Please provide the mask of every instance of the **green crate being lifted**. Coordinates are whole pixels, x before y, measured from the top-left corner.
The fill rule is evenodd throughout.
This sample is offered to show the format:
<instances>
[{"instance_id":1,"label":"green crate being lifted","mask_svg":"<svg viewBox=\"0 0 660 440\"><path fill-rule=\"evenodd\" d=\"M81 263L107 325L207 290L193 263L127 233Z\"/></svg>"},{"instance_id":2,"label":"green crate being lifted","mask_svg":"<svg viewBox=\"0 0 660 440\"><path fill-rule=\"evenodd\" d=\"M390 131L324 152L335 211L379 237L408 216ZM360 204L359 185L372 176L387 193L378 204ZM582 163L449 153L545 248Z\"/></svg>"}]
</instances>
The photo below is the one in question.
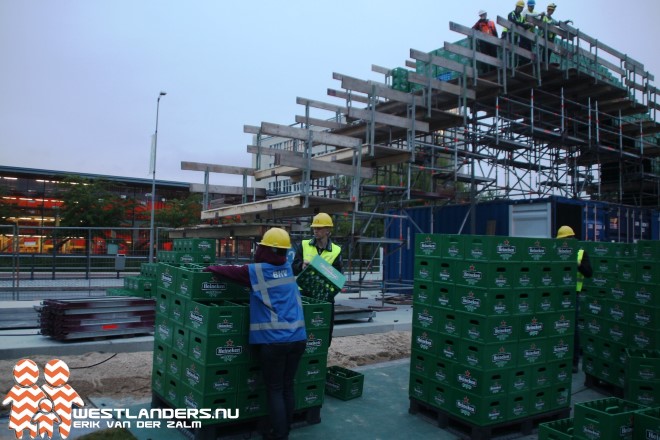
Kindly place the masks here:
<instances>
[{"instance_id":1,"label":"green crate being lifted","mask_svg":"<svg viewBox=\"0 0 660 440\"><path fill-rule=\"evenodd\" d=\"M310 262L302 272L297 276L296 280L298 285L302 290L304 295L310 297L324 301L328 301L341 292L346 280L345 276L335 269L326 261L321 257L317 255Z\"/></svg>"}]
</instances>

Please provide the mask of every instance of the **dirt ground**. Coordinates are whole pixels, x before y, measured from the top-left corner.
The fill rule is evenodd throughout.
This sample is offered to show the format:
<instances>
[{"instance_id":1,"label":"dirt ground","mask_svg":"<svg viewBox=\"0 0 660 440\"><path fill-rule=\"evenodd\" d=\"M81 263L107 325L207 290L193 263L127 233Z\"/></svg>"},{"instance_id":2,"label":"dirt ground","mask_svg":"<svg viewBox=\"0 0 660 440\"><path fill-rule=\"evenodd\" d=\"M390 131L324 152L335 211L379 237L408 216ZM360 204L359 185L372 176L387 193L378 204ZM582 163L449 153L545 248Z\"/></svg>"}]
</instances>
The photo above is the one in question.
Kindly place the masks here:
<instances>
[{"instance_id":1,"label":"dirt ground","mask_svg":"<svg viewBox=\"0 0 660 440\"><path fill-rule=\"evenodd\" d=\"M115 355L107 353L92 352L81 355L59 357L70 367L70 377L69 384L86 400L90 397L104 397L117 399L128 398L141 399L151 397L152 352L119 353ZM410 357L411 332L393 332L342 337L334 337L328 356L328 366L339 366L350 368ZM0 371L7 372L0 379L0 391L5 395L15 383L11 374L16 360L1 360ZM33 360L42 368L50 360L57 356L30 355L26 353L25 357ZM43 382L42 375L39 383ZM1 407L0 412L6 409Z\"/></svg>"}]
</instances>

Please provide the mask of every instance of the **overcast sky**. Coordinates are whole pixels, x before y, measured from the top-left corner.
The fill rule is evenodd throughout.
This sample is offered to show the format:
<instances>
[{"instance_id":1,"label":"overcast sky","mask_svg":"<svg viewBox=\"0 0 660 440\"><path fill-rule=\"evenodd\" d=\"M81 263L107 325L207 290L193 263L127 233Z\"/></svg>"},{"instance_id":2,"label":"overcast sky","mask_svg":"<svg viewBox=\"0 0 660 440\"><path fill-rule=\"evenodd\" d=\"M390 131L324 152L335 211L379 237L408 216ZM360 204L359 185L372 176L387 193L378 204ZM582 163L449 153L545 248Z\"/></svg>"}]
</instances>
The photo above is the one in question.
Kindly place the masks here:
<instances>
[{"instance_id":1,"label":"overcast sky","mask_svg":"<svg viewBox=\"0 0 660 440\"><path fill-rule=\"evenodd\" d=\"M384 81L384 76L371 71L372 64L390 68L405 66L411 48L428 52L463 37L449 30L449 21L472 27L480 9L487 9L490 18L508 15L516 1L430 0L387 1L345 0L223 1L219 0L0 0L0 165L149 178L150 139L155 130L157 97L161 89L168 94L161 99L158 132L157 179L203 183L203 173L180 170L181 160L250 167L250 157L246 150L252 136L243 132L243 126L271 122L288 125L305 109L295 103L297 96L341 105L343 101L327 96L327 88L340 89L340 83L332 78L333 71L362 79ZM660 76L659 0L601 1L573 1L557 2L556 19L570 19L584 32L643 63L649 72ZM241 177L212 174L211 184L241 185ZM537 9L544 10L549 1L538 1Z\"/></svg>"}]
</instances>

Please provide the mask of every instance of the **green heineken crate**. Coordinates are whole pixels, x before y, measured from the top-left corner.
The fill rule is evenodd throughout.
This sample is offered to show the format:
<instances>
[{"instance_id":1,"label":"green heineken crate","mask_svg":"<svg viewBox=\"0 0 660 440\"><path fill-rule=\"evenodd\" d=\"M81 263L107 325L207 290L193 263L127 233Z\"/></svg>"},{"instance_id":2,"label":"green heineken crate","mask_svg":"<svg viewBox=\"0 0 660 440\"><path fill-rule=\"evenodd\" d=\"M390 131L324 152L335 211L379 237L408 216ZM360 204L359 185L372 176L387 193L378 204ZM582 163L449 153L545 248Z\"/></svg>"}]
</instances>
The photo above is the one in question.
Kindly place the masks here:
<instances>
[{"instance_id":1,"label":"green heineken crate","mask_svg":"<svg viewBox=\"0 0 660 440\"><path fill-rule=\"evenodd\" d=\"M551 386L552 398L552 409L559 409L570 408L571 404L571 396L572 396L570 384L560 385L555 384Z\"/></svg>"},{"instance_id":2,"label":"green heineken crate","mask_svg":"<svg viewBox=\"0 0 660 440\"><path fill-rule=\"evenodd\" d=\"M551 287L547 288L538 288L535 300L535 312L540 312L573 311L575 308L575 301L576 297L575 288Z\"/></svg>"},{"instance_id":3,"label":"green heineken crate","mask_svg":"<svg viewBox=\"0 0 660 440\"><path fill-rule=\"evenodd\" d=\"M521 261L520 247L521 239L508 237L496 236L469 235L464 237L465 259L497 262L506 261L517 262Z\"/></svg>"},{"instance_id":4,"label":"green heineken crate","mask_svg":"<svg viewBox=\"0 0 660 440\"><path fill-rule=\"evenodd\" d=\"M629 304L629 317L628 321L631 325L636 326L641 328L656 329L660 328L660 309L659 305L651 305Z\"/></svg>"},{"instance_id":5,"label":"green heineken crate","mask_svg":"<svg viewBox=\"0 0 660 440\"><path fill-rule=\"evenodd\" d=\"M523 263L528 262L551 262L555 260L555 256L553 250L557 244L554 239L538 238L526 238L521 240L521 246L522 248L521 259Z\"/></svg>"},{"instance_id":6,"label":"green heineken crate","mask_svg":"<svg viewBox=\"0 0 660 440\"><path fill-rule=\"evenodd\" d=\"M178 384L181 375L183 363L182 363L184 356L177 352L172 349L168 350L168 356L166 362L166 372L171 378L175 378Z\"/></svg>"},{"instance_id":7,"label":"green heineken crate","mask_svg":"<svg viewBox=\"0 0 660 440\"><path fill-rule=\"evenodd\" d=\"M189 330L182 325L174 324L173 334L172 341L172 345L171 349L186 358L188 352L189 340Z\"/></svg>"},{"instance_id":8,"label":"green heineken crate","mask_svg":"<svg viewBox=\"0 0 660 440\"><path fill-rule=\"evenodd\" d=\"M532 288L530 289L513 289L513 314L517 315L521 315L534 313L536 309L536 300L538 296L538 292L536 288Z\"/></svg>"},{"instance_id":9,"label":"green heineken crate","mask_svg":"<svg viewBox=\"0 0 660 440\"><path fill-rule=\"evenodd\" d=\"M364 375L358 372L337 366L327 367L327 373L325 381L325 392L329 395L344 400L348 400L362 396L364 381Z\"/></svg>"},{"instance_id":10,"label":"green heineken crate","mask_svg":"<svg viewBox=\"0 0 660 440\"><path fill-rule=\"evenodd\" d=\"M532 367L530 366L519 365L505 370L506 378L509 388L509 393L514 392L519 392L531 390L532 384Z\"/></svg>"},{"instance_id":11,"label":"green heineken crate","mask_svg":"<svg viewBox=\"0 0 660 440\"><path fill-rule=\"evenodd\" d=\"M530 389L533 390L543 389L552 385L553 383L553 369L551 364L547 363L545 364L532 366L530 370L531 372L531 380Z\"/></svg>"},{"instance_id":12,"label":"green heineken crate","mask_svg":"<svg viewBox=\"0 0 660 440\"><path fill-rule=\"evenodd\" d=\"M173 240L173 245L172 249L175 251L192 252L198 252L210 254L215 255L216 251L216 239L198 238L184 238L182 239L177 239Z\"/></svg>"},{"instance_id":13,"label":"green heineken crate","mask_svg":"<svg viewBox=\"0 0 660 440\"><path fill-rule=\"evenodd\" d=\"M553 261L562 262L576 262L579 249L583 247L583 243L581 243L574 239L561 239L556 242L551 251ZM588 255L592 255L590 251Z\"/></svg>"},{"instance_id":14,"label":"green heineken crate","mask_svg":"<svg viewBox=\"0 0 660 440\"><path fill-rule=\"evenodd\" d=\"M660 381L624 380L624 396L625 400L649 407L656 407L660 406Z\"/></svg>"},{"instance_id":15,"label":"green heineken crate","mask_svg":"<svg viewBox=\"0 0 660 440\"><path fill-rule=\"evenodd\" d=\"M164 396L166 392L167 376L164 370L158 367L154 366L152 370L152 377L151 384L152 390L160 396Z\"/></svg>"},{"instance_id":16,"label":"green heineken crate","mask_svg":"<svg viewBox=\"0 0 660 440\"><path fill-rule=\"evenodd\" d=\"M644 406L614 397L578 403L574 405L574 434L577 439L592 439L613 440L632 439L633 427L633 418L637 410L647 409Z\"/></svg>"},{"instance_id":17,"label":"green heineken crate","mask_svg":"<svg viewBox=\"0 0 660 440\"><path fill-rule=\"evenodd\" d=\"M551 372L554 384L568 384L570 388L570 384L572 379L572 359L565 359L567 360L555 361L549 361L545 364L551 368Z\"/></svg>"},{"instance_id":18,"label":"green heineken crate","mask_svg":"<svg viewBox=\"0 0 660 440\"><path fill-rule=\"evenodd\" d=\"M123 281L124 283L124 288L131 290L135 292L150 292L152 289L152 285L154 281L154 277L134 276L126 276Z\"/></svg>"},{"instance_id":19,"label":"green heineken crate","mask_svg":"<svg viewBox=\"0 0 660 440\"><path fill-rule=\"evenodd\" d=\"M467 236L459 235L444 234L440 236L440 250L438 256L442 258L442 259L459 260L466 258L465 247L465 237Z\"/></svg>"},{"instance_id":20,"label":"green heineken crate","mask_svg":"<svg viewBox=\"0 0 660 440\"><path fill-rule=\"evenodd\" d=\"M514 288L529 288L536 287L538 282L536 275L534 271L534 267L535 263L531 263L527 262L523 263L522 262L513 266L512 270L513 274L512 279Z\"/></svg>"},{"instance_id":21,"label":"green heineken crate","mask_svg":"<svg viewBox=\"0 0 660 440\"><path fill-rule=\"evenodd\" d=\"M632 319L632 311L635 310L635 305L630 305L629 303L608 298L602 300L604 309L604 317L609 320L623 323L628 322L631 317ZM643 310L644 306L641 306Z\"/></svg>"},{"instance_id":22,"label":"green heineken crate","mask_svg":"<svg viewBox=\"0 0 660 440\"><path fill-rule=\"evenodd\" d=\"M606 320L600 320L600 322L603 326L603 331L599 334L594 334L600 338L604 338L616 343L627 344L633 333L633 330L631 326L625 323L614 322ZM588 322L588 330L596 330L593 326L593 322ZM635 347L639 349L644 347Z\"/></svg>"},{"instance_id":23,"label":"green heineken crate","mask_svg":"<svg viewBox=\"0 0 660 440\"><path fill-rule=\"evenodd\" d=\"M634 261L619 260L616 261L618 281L629 282L636 282L638 262Z\"/></svg>"},{"instance_id":24,"label":"green heineken crate","mask_svg":"<svg viewBox=\"0 0 660 440\"><path fill-rule=\"evenodd\" d=\"M303 291L305 296L326 301L332 300L342 289L346 281L345 276L335 269L326 261L321 257L317 255L310 262L300 274L296 277L296 281L301 290Z\"/></svg>"},{"instance_id":25,"label":"green heineken crate","mask_svg":"<svg viewBox=\"0 0 660 440\"><path fill-rule=\"evenodd\" d=\"M450 385L453 376L453 372L457 365L457 362L438 358L434 356L429 359L430 369L426 377L432 381L432 382L446 385Z\"/></svg>"},{"instance_id":26,"label":"green heineken crate","mask_svg":"<svg viewBox=\"0 0 660 440\"><path fill-rule=\"evenodd\" d=\"M170 319L165 316L161 315L157 313L155 318L154 331L154 341L157 342L162 343L168 347L172 347L173 328L173 324Z\"/></svg>"},{"instance_id":27,"label":"green heineken crate","mask_svg":"<svg viewBox=\"0 0 660 440\"><path fill-rule=\"evenodd\" d=\"M574 424L574 419L570 418L565 419L561 419L549 422L540 423L538 429L538 440L573 440Z\"/></svg>"},{"instance_id":28,"label":"green heineken crate","mask_svg":"<svg viewBox=\"0 0 660 440\"><path fill-rule=\"evenodd\" d=\"M435 304L437 299L437 295L436 291L434 287L434 283L430 282L423 282L415 281L413 288L413 301L415 304L426 305L430 306Z\"/></svg>"},{"instance_id":29,"label":"green heineken crate","mask_svg":"<svg viewBox=\"0 0 660 440\"><path fill-rule=\"evenodd\" d=\"M523 391L519 392L512 392L508 394L507 420L514 420L528 417L531 412L530 405L531 407L531 391Z\"/></svg>"},{"instance_id":30,"label":"green heineken crate","mask_svg":"<svg viewBox=\"0 0 660 440\"><path fill-rule=\"evenodd\" d=\"M628 302L649 305L657 305L660 298L660 291L657 287L641 284L633 283L635 284L630 284L631 288L630 293L631 291L630 301Z\"/></svg>"},{"instance_id":31,"label":"green heineken crate","mask_svg":"<svg viewBox=\"0 0 660 440\"><path fill-rule=\"evenodd\" d=\"M140 274L141 276L150 278L154 280L156 279L158 271L158 263L153 262L155 263L141 263L140 268Z\"/></svg>"},{"instance_id":32,"label":"green heineken crate","mask_svg":"<svg viewBox=\"0 0 660 440\"><path fill-rule=\"evenodd\" d=\"M145 292L138 292L124 288L110 288L106 290L106 296L112 296L133 297L145 297ZM146 296L148 298L148 292Z\"/></svg>"},{"instance_id":33,"label":"green heineken crate","mask_svg":"<svg viewBox=\"0 0 660 440\"><path fill-rule=\"evenodd\" d=\"M656 240L641 240L636 243L637 253L636 252L637 258L641 261L656 262L660 261L660 242Z\"/></svg>"},{"instance_id":34,"label":"green heineken crate","mask_svg":"<svg viewBox=\"0 0 660 440\"><path fill-rule=\"evenodd\" d=\"M505 316L480 316L467 313L459 312L457 321L460 323L460 335L462 339L468 342L476 342L484 344L494 343L511 342L516 341L521 337L520 320L524 318L513 315Z\"/></svg>"},{"instance_id":35,"label":"green heineken crate","mask_svg":"<svg viewBox=\"0 0 660 440\"><path fill-rule=\"evenodd\" d=\"M248 349L248 335L245 333L240 334L220 335L211 336L191 330L189 338L189 342L188 357L197 361L205 365L211 365L228 364L233 365L241 363L247 363L250 356Z\"/></svg>"},{"instance_id":36,"label":"green heineken crate","mask_svg":"<svg viewBox=\"0 0 660 440\"><path fill-rule=\"evenodd\" d=\"M177 294L185 298L195 300L234 300L249 299L250 288L230 281L216 279L214 275L210 272L204 272L203 268L191 266L186 267L181 267L175 290Z\"/></svg>"},{"instance_id":37,"label":"green heineken crate","mask_svg":"<svg viewBox=\"0 0 660 440\"><path fill-rule=\"evenodd\" d=\"M538 316L542 316L543 318L547 337L553 337L557 336L562 337L570 336L574 335L575 329L575 313L572 311L561 311L557 312L540 313Z\"/></svg>"},{"instance_id":38,"label":"green heineken crate","mask_svg":"<svg viewBox=\"0 0 660 440\"><path fill-rule=\"evenodd\" d=\"M461 324L460 319L463 315L459 312L440 309L440 314L439 312L438 318L440 322L437 328L437 332L441 335L445 335L455 337L461 337Z\"/></svg>"},{"instance_id":39,"label":"green heineken crate","mask_svg":"<svg viewBox=\"0 0 660 440\"><path fill-rule=\"evenodd\" d=\"M617 276L616 272L608 274L601 272L592 274L594 275L590 278L584 278L584 286L591 288L603 289L605 290L609 289L614 285L617 280Z\"/></svg>"},{"instance_id":40,"label":"green heineken crate","mask_svg":"<svg viewBox=\"0 0 660 440\"><path fill-rule=\"evenodd\" d=\"M638 410L634 415L634 423L633 440L641 440L660 439L660 407L652 408Z\"/></svg>"},{"instance_id":41,"label":"green heineken crate","mask_svg":"<svg viewBox=\"0 0 660 440\"><path fill-rule=\"evenodd\" d=\"M461 341L459 352L459 362L464 365L487 371L496 369L509 368L516 365L516 353L518 342L511 342L492 344L486 344L467 341Z\"/></svg>"},{"instance_id":42,"label":"green heineken crate","mask_svg":"<svg viewBox=\"0 0 660 440\"><path fill-rule=\"evenodd\" d=\"M460 354L461 341L460 338L446 335L437 335L436 338L436 346L438 347L438 351L435 353L440 360L458 362ZM414 334L414 328L413 331Z\"/></svg>"},{"instance_id":43,"label":"green heineken crate","mask_svg":"<svg viewBox=\"0 0 660 440\"><path fill-rule=\"evenodd\" d=\"M572 360L574 349L574 339L572 334L564 336L552 336L547 338L547 362L551 362L559 360Z\"/></svg>"},{"instance_id":44,"label":"green heineken crate","mask_svg":"<svg viewBox=\"0 0 660 440\"><path fill-rule=\"evenodd\" d=\"M162 316L169 317L170 309L171 297L174 296L174 293L166 289L161 288L157 288L156 293L156 308L155 310L157 314L161 314Z\"/></svg>"},{"instance_id":45,"label":"green heineken crate","mask_svg":"<svg viewBox=\"0 0 660 440\"><path fill-rule=\"evenodd\" d=\"M236 407L240 416L240 420L250 419L264 416L268 414L268 404L266 390L264 389L255 392L245 393L239 393L236 398Z\"/></svg>"},{"instance_id":46,"label":"green heineken crate","mask_svg":"<svg viewBox=\"0 0 660 440\"><path fill-rule=\"evenodd\" d=\"M423 352L413 349L411 352L411 358L410 371L425 378L429 378L433 367L438 358L429 353Z\"/></svg>"},{"instance_id":47,"label":"green heineken crate","mask_svg":"<svg viewBox=\"0 0 660 440\"><path fill-rule=\"evenodd\" d=\"M185 311L187 304L188 300L176 295L170 296L169 317L172 321L176 323L183 324L184 320Z\"/></svg>"},{"instance_id":48,"label":"green heineken crate","mask_svg":"<svg viewBox=\"0 0 660 440\"><path fill-rule=\"evenodd\" d=\"M660 349L660 330L652 328L646 328L630 325L628 329L629 331L627 342L629 347L639 349L655 350Z\"/></svg>"},{"instance_id":49,"label":"green heineken crate","mask_svg":"<svg viewBox=\"0 0 660 440\"><path fill-rule=\"evenodd\" d=\"M157 257L159 262L171 264L203 264L207 265L213 263L215 260L215 255L211 255L210 253L200 252L169 251L161 250L157 252Z\"/></svg>"},{"instance_id":50,"label":"green heineken crate","mask_svg":"<svg viewBox=\"0 0 660 440\"><path fill-rule=\"evenodd\" d=\"M454 284L456 280L456 267L458 263L454 260L444 259L437 262L434 269L434 281L441 283Z\"/></svg>"},{"instance_id":51,"label":"green heineken crate","mask_svg":"<svg viewBox=\"0 0 660 440\"><path fill-rule=\"evenodd\" d=\"M514 299L513 293L508 289L490 289L458 285L454 287L454 308L455 310L483 316L506 316L514 313L513 305Z\"/></svg>"},{"instance_id":52,"label":"green heineken crate","mask_svg":"<svg viewBox=\"0 0 660 440\"><path fill-rule=\"evenodd\" d=\"M174 292L177 287L178 276L179 270L179 266L177 265L162 263L162 262L158 264L156 279L156 284L157 288L165 289L169 291Z\"/></svg>"},{"instance_id":53,"label":"green heineken crate","mask_svg":"<svg viewBox=\"0 0 660 440\"><path fill-rule=\"evenodd\" d=\"M318 329L329 328L331 323L332 304L328 302L307 297L302 297L303 311L305 318L305 326L308 331Z\"/></svg>"},{"instance_id":54,"label":"green heineken crate","mask_svg":"<svg viewBox=\"0 0 660 440\"><path fill-rule=\"evenodd\" d=\"M325 380L326 369L327 365L327 354L320 354L322 355L311 356L302 358L300 362L296 373L295 380L296 384L315 381L321 381Z\"/></svg>"},{"instance_id":55,"label":"green heineken crate","mask_svg":"<svg viewBox=\"0 0 660 440\"><path fill-rule=\"evenodd\" d=\"M169 347L162 343L163 342L154 341L152 364L154 368L157 368L164 372L168 355Z\"/></svg>"},{"instance_id":56,"label":"green heineken crate","mask_svg":"<svg viewBox=\"0 0 660 440\"><path fill-rule=\"evenodd\" d=\"M440 320L441 309L430 306L413 305L412 316L412 326L435 332L438 332Z\"/></svg>"},{"instance_id":57,"label":"green heineken crate","mask_svg":"<svg viewBox=\"0 0 660 440\"><path fill-rule=\"evenodd\" d=\"M625 361L625 365L628 376L631 380L654 381L660 380L660 350L643 350L628 348L625 349L626 356Z\"/></svg>"},{"instance_id":58,"label":"green heineken crate","mask_svg":"<svg viewBox=\"0 0 660 440\"><path fill-rule=\"evenodd\" d=\"M307 339L305 353L303 356L313 356L323 354L328 352L329 346L329 342L330 332L329 328L327 329L320 329L309 329L307 332Z\"/></svg>"},{"instance_id":59,"label":"green heineken crate","mask_svg":"<svg viewBox=\"0 0 660 440\"><path fill-rule=\"evenodd\" d=\"M249 393L266 389L263 375L263 370L261 366L258 362L253 360L246 364L241 366L239 374L239 393Z\"/></svg>"},{"instance_id":60,"label":"green heineken crate","mask_svg":"<svg viewBox=\"0 0 660 440\"><path fill-rule=\"evenodd\" d=\"M606 337L606 332L609 327L609 323L604 318L596 316L588 316L584 318L584 329L583 333L587 335L595 336L600 337ZM627 335L627 332L625 333L622 331L623 336Z\"/></svg>"},{"instance_id":61,"label":"green heineken crate","mask_svg":"<svg viewBox=\"0 0 660 440\"><path fill-rule=\"evenodd\" d=\"M447 412L451 409L450 405L452 404L451 399L454 392L453 388L448 385L431 382L428 389L427 403L432 406Z\"/></svg>"},{"instance_id":62,"label":"green heineken crate","mask_svg":"<svg viewBox=\"0 0 660 440\"><path fill-rule=\"evenodd\" d=\"M620 301L630 302L634 301L634 294L636 287L641 286L645 288L645 286L639 285L633 282L628 282L616 280L609 286L608 294L610 299L614 299ZM647 303L645 301L639 303Z\"/></svg>"},{"instance_id":63,"label":"green heineken crate","mask_svg":"<svg viewBox=\"0 0 660 440\"><path fill-rule=\"evenodd\" d=\"M547 359L548 352L547 341L543 339L533 340L520 341L515 348L515 357L519 366L530 366L544 363Z\"/></svg>"},{"instance_id":64,"label":"green heineken crate","mask_svg":"<svg viewBox=\"0 0 660 440\"><path fill-rule=\"evenodd\" d=\"M181 382L197 392L205 394L236 394L239 389L239 375L246 364L226 365L205 365L187 357L182 360L182 367Z\"/></svg>"},{"instance_id":65,"label":"green heineken crate","mask_svg":"<svg viewBox=\"0 0 660 440\"><path fill-rule=\"evenodd\" d=\"M486 426L501 423L507 420L507 396L503 395L484 396L458 389L454 389L450 412L457 417L477 426Z\"/></svg>"},{"instance_id":66,"label":"green heineken crate","mask_svg":"<svg viewBox=\"0 0 660 440\"><path fill-rule=\"evenodd\" d=\"M412 342L411 347L413 350L417 350L421 352L433 354L437 351L441 335L438 332L427 330L423 328L416 327L412 327Z\"/></svg>"},{"instance_id":67,"label":"green heineken crate","mask_svg":"<svg viewBox=\"0 0 660 440\"><path fill-rule=\"evenodd\" d=\"M554 395L551 387L546 387L539 389L532 389L529 393L529 407L528 407L530 415L540 414L548 412L554 409L554 405L553 401Z\"/></svg>"},{"instance_id":68,"label":"green heineken crate","mask_svg":"<svg viewBox=\"0 0 660 440\"><path fill-rule=\"evenodd\" d=\"M441 257L441 234L435 234L417 233L415 236L415 249L414 253L415 257L421 257L425 258L432 257Z\"/></svg>"},{"instance_id":69,"label":"green heineken crate","mask_svg":"<svg viewBox=\"0 0 660 440\"><path fill-rule=\"evenodd\" d=\"M409 397L414 398L423 402L427 402L428 400L429 390L432 385L432 383L429 379L416 374L411 372L409 376L409 389L408 391Z\"/></svg>"},{"instance_id":70,"label":"green heineken crate","mask_svg":"<svg viewBox=\"0 0 660 440\"><path fill-rule=\"evenodd\" d=\"M233 334L240 334L247 331L244 327L245 314L248 314L248 307L227 301L201 302L202 301L187 300L183 323L189 329L209 336Z\"/></svg>"},{"instance_id":71,"label":"green heineken crate","mask_svg":"<svg viewBox=\"0 0 660 440\"><path fill-rule=\"evenodd\" d=\"M178 378L173 377L166 373L165 393L162 397L172 406L170 407L176 408L180 406L182 394L182 386Z\"/></svg>"},{"instance_id":72,"label":"green heineken crate","mask_svg":"<svg viewBox=\"0 0 660 440\"><path fill-rule=\"evenodd\" d=\"M431 304L442 309L452 310L456 308L455 299L455 291L456 287L454 284L450 284L437 282L433 286L434 292Z\"/></svg>"},{"instance_id":73,"label":"green heineken crate","mask_svg":"<svg viewBox=\"0 0 660 440\"><path fill-rule=\"evenodd\" d=\"M452 379L449 384L457 389L464 390L474 393L481 396L489 396L507 393L506 376L502 369L494 370L482 370L460 364L456 364L453 369Z\"/></svg>"},{"instance_id":74,"label":"green heineken crate","mask_svg":"<svg viewBox=\"0 0 660 440\"><path fill-rule=\"evenodd\" d=\"M491 281L489 277L492 268L490 263L481 261L465 260L457 262L455 271L456 277L456 284L459 285L474 287L486 288L491 286Z\"/></svg>"},{"instance_id":75,"label":"green heineken crate","mask_svg":"<svg viewBox=\"0 0 660 440\"><path fill-rule=\"evenodd\" d=\"M221 414L225 417L218 419L200 419L202 427L209 425L215 425L235 421L235 419L230 419L228 415L235 416L240 416L241 421L244 417L237 408L237 395L230 393L222 393L222 394L207 392L201 392L192 388L186 384L181 385L180 403L179 407L184 408L197 409L206 408L216 410L222 409L226 412Z\"/></svg>"},{"instance_id":76,"label":"green heineken crate","mask_svg":"<svg viewBox=\"0 0 660 440\"><path fill-rule=\"evenodd\" d=\"M323 404L326 385L325 380L319 380L312 382L308 382L301 384L296 387L295 398L295 409L298 410L313 407L319 407Z\"/></svg>"},{"instance_id":77,"label":"green heineken crate","mask_svg":"<svg viewBox=\"0 0 660 440\"><path fill-rule=\"evenodd\" d=\"M436 267L439 262L438 258L432 257L420 256L416 256L414 260L414 266L413 279L423 282L431 283L434 281L434 277L436 273Z\"/></svg>"}]
</instances>

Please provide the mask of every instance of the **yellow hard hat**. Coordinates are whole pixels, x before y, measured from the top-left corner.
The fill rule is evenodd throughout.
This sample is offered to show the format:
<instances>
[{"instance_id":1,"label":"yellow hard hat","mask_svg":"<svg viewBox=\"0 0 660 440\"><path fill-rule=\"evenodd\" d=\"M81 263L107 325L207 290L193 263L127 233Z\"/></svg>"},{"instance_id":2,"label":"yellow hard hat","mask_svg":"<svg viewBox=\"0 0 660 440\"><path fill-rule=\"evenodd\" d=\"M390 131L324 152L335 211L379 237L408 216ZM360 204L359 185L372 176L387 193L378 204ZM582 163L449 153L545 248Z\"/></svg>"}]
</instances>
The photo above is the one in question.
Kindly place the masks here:
<instances>
[{"instance_id":1,"label":"yellow hard hat","mask_svg":"<svg viewBox=\"0 0 660 440\"><path fill-rule=\"evenodd\" d=\"M575 233L571 227L565 225L560 227L557 233L557 237L555 238L562 239L560 238L574 237Z\"/></svg>"},{"instance_id":2,"label":"yellow hard hat","mask_svg":"<svg viewBox=\"0 0 660 440\"><path fill-rule=\"evenodd\" d=\"M324 213L320 213L315 216L314 217L311 226L312 228L333 227L333 223L332 219L328 214Z\"/></svg>"},{"instance_id":3,"label":"yellow hard hat","mask_svg":"<svg viewBox=\"0 0 660 440\"><path fill-rule=\"evenodd\" d=\"M287 249L291 248L291 242L290 237L287 231L281 228L275 227L268 230L264 235L259 245L267 246L277 248Z\"/></svg>"},{"instance_id":4,"label":"yellow hard hat","mask_svg":"<svg viewBox=\"0 0 660 440\"><path fill-rule=\"evenodd\" d=\"M520 0L516 2L516 7L523 7L525 6L525 2L522 0Z\"/></svg>"}]
</instances>

